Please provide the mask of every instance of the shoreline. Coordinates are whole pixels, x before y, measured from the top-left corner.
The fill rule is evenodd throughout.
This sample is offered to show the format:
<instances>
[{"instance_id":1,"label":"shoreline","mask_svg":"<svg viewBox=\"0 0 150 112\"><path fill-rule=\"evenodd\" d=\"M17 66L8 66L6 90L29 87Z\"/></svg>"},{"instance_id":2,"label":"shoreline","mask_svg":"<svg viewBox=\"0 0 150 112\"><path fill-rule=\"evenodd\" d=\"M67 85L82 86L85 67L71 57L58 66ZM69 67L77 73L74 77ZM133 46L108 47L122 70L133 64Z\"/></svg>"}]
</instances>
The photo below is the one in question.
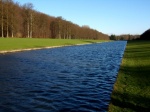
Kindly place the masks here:
<instances>
[{"instance_id":1,"label":"shoreline","mask_svg":"<svg viewBox=\"0 0 150 112\"><path fill-rule=\"evenodd\" d=\"M8 50L4 50L0 51L0 55L1 54L13 53L18 52L28 51L35 50L46 49L57 48L61 47L74 46L84 45L93 44L91 43L84 43L86 44L81 44L67 45L53 46L42 47L38 48L30 48L20 49ZM100 43L102 42L97 42Z\"/></svg>"}]
</instances>

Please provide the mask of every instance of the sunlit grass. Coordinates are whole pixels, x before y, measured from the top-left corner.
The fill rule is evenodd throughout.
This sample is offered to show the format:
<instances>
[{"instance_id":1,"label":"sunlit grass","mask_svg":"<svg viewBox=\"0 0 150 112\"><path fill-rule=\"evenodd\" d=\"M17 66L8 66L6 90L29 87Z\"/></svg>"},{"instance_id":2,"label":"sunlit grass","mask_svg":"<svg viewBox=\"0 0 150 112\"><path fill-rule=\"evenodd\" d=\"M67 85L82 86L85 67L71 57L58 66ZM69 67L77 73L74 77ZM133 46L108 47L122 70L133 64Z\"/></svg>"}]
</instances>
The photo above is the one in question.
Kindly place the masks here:
<instances>
[{"instance_id":1,"label":"sunlit grass","mask_svg":"<svg viewBox=\"0 0 150 112\"><path fill-rule=\"evenodd\" d=\"M45 39L29 38L0 38L0 51L5 50L14 50L19 49L34 48L48 47L53 46L71 45L80 44L90 43L101 42L105 42L102 40L85 40L69 39Z\"/></svg>"},{"instance_id":2,"label":"sunlit grass","mask_svg":"<svg viewBox=\"0 0 150 112\"><path fill-rule=\"evenodd\" d=\"M150 41L131 41L129 42L128 43L125 52L116 82L114 86L114 90L111 97L113 98L109 107L109 112L125 112L144 111L149 111L150 109Z\"/></svg>"}]
</instances>

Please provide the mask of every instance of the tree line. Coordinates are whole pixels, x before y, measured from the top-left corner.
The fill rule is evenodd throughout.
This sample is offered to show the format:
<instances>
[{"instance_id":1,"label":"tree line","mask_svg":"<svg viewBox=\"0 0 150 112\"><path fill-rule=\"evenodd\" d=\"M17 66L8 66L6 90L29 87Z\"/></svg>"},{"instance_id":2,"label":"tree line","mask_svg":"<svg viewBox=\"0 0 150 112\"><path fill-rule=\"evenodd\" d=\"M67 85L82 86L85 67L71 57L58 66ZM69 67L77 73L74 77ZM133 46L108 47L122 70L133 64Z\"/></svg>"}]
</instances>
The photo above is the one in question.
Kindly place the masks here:
<instances>
[{"instance_id":1,"label":"tree line","mask_svg":"<svg viewBox=\"0 0 150 112\"><path fill-rule=\"evenodd\" d=\"M87 26L88 25L81 26L66 20L61 17L54 17L37 11L33 9L33 4L31 3L27 3L23 5L21 5L18 3L14 3L14 1L12 0L0 0L0 37L12 37L27 38L50 38L69 39L101 39L105 40L109 39L109 36Z\"/></svg>"},{"instance_id":2,"label":"tree line","mask_svg":"<svg viewBox=\"0 0 150 112\"><path fill-rule=\"evenodd\" d=\"M132 35L128 34L120 35L115 35L113 34L109 36L110 40L135 40L139 38L141 36L139 35Z\"/></svg>"}]
</instances>

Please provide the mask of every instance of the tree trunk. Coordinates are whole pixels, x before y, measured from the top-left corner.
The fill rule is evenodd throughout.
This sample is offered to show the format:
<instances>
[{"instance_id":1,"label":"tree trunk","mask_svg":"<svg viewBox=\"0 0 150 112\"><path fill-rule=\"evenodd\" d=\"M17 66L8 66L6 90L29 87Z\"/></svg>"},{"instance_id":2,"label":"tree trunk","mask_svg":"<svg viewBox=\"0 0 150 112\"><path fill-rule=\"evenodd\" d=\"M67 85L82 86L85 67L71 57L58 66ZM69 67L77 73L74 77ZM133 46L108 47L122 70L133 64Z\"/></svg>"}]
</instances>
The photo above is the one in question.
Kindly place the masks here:
<instances>
[{"instance_id":1,"label":"tree trunk","mask_svg":"<svg viewBox=\"0 0 150 112\"><path fill-rule=\"evenodd\" d=\"M7 23L6 28L7 32L6 30L6 36L8 39L9 35L9 27L8 29L9 25L8 26L9 22L9 17L8 16L9 12L8 7L9 9L9 1L7 0L7 10L6 8L7 12L6 11L7 15L6 13L7 17L6 15L7 19L6 22L7 20L6 25Z\"/></svg>"},{"instance_id":2,"label":"tree trunk","mask_svg":"<svg viewBox=\"0 0 150 112\"><path fill-rule=\"evenodd\" d=\"M30 32L29 25L30 27L29 22L28 20L27 25L27 31L28 35L27 33L28 37L27 35L28 39L30 36Z\"/></svg>"},{"instance_id":3,"label":"tree trunk","mask_svg":"<svg viewBox=\"0 0 150 112\"><path fill-rule=\"evenodd\" d=\"M32 33L33 25L32 21L33 23L33 19L32 15L33 16L31 11L31 20L30 25L31 23L30 28L30 38L32 38Z\"/></svg>"},{"instance_id":4,"label":"tree trunk","mask_svg":"<svg viewBox=\"0 0 150 112\"><path fill-rule=\"evenodd\" d=\"M5 37L9 37L8 25L8 13L7 15L7 36Z\"/></svg>"},{"instance_id":5,"label":"tree trunk","mask_svg":"<svg viewBox=\"0 0 150 112\"><path fill-rule=\"evenodd\" d=\"M3 18L3 0L1 0L1 6L2 10L1 21L1 29L2 37L4 37L4 31Z\"/></svg>"},{"instance_id":6,"label":"tree trunk","mask_svg":"<svg viewBox=\"0 0 150 112\"><path fill-rule=\"evenodd\" d=\"M12 31L11 29L12 33L12 39L14 36L13 25L13 23L11 27L12 27Z\"/></svg>"}]
</instances>

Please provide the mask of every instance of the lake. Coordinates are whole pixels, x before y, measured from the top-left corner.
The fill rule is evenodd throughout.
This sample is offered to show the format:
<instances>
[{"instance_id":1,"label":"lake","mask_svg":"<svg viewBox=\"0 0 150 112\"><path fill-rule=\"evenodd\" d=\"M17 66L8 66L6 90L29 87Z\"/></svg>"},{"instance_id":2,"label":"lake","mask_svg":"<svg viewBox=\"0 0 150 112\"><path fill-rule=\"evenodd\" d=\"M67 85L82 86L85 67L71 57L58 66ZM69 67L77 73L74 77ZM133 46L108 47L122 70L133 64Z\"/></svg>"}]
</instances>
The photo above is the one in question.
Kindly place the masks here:
<instances>
[{"instance_id":1,"label":"lake","mask_svg":"<svg viewBox=\"0 0 150 112\"><path fill-rule=\"evenodd\" d=\"M73 46L57 48L37 50L20 52L4 54L0 54L0 112L20 112L24 111L39 112L106 112L110 101L110 96L113 89L113 84L115 83L117 75L121 62L127 42L125 41L117 41L113 42L109 42L93 44L77 46Z\"/></svg>"}]
</instances>

